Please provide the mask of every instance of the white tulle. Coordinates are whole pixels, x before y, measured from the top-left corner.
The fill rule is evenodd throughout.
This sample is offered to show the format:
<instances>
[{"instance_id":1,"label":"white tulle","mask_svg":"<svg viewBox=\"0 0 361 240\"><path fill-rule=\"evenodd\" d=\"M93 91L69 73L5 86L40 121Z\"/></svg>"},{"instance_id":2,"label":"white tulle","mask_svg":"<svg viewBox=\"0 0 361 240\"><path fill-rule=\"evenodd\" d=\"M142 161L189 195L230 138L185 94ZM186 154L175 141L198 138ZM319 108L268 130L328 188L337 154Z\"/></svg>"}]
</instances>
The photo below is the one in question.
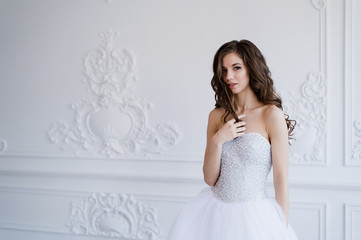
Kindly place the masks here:
<instances>
[{"instance_id":1,"label":"white tulle","mask_svg":"<svg viewBox=\"0 0 361 240\"><path fill-rule=\"evenodd\" d=\"M211 188L206 186L199 194L183 207L173 224L168 236L168 240L297 240L298 238L289 223L287 228L285 218L280 206L274 198L270 197L261 200L241 202L229 203L223 202L214 197Z\"/></svg>"}]
</instances>

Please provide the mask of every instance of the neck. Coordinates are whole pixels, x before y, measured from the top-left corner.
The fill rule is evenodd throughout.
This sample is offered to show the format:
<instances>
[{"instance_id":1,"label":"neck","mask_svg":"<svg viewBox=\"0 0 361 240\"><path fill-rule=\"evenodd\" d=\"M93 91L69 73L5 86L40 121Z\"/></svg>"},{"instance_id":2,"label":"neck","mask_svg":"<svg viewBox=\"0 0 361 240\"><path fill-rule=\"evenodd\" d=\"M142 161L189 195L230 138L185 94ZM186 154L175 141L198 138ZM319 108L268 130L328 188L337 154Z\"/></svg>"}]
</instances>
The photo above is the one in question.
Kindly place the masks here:
<instances>
[{"instance_id":1,"label":"neck","mask_svg":"<svg viewBox=\"0 0 361 240\"><path fill-rule=\"evenodd\" d=\"M258 100L256 96L251 89L247 89L247 91L244 91L235 95L234 98L234 106L235 110L238 114L245 113L247 110L252 109L261 105L263 104Z\"/></svg>"}]
</instances>

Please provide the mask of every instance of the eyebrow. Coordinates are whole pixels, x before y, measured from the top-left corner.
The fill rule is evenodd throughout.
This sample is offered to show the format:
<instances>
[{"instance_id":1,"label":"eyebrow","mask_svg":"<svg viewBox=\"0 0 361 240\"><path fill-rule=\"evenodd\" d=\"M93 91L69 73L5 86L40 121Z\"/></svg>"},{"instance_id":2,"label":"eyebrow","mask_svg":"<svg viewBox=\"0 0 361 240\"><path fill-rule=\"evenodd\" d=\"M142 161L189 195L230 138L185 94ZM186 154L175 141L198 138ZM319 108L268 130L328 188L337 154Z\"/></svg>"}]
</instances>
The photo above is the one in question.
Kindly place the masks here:
<instances>
[{"instance_id":1,"label":"eyebrow","mask_svg":"<svg viewBox=\"0 0 361 240\"><path fill-rule=\"evenodd\" d=\"M240 63L236 63L232 64L232 66L239 65L243 65ZM224 68L224 66L221 67Z\"/></svg>"}]
</instances>

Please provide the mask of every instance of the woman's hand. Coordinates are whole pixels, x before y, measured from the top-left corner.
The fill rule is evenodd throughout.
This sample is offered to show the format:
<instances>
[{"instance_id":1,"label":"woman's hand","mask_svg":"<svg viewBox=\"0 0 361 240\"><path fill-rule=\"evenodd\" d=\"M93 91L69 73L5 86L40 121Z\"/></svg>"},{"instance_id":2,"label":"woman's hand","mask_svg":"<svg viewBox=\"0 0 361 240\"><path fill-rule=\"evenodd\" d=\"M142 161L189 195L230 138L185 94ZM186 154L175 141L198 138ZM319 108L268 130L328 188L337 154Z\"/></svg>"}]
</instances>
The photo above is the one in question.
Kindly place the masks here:
<instances>
[{"instance_id":1,"label":"woman's hand","mask_svg":"<svg viewBox=\"0 0 361 240\"><path fill-rule=\"evenodd\" d=\"M234 119L232 119L223 124L223 126L219 128L218 127L221 123L220 121L224 113L221 109L217 108L211 111L209 115L208 125L207 130L207 142L205 154L203 168L204 180L209 186L214 186L217 180L220 173L220 164L221 160L222 144L225 142L233 139L244 134L245 128L245 122L243 121L238 122ZM245 117L244 113L243 115L237 116L240 118Z\"/></svg>"},{"instance_id":2,"label":"woman's hand","mask_svg":"<svg viewBox=\"0 0 361 240\"><path fill-rule=\"evenodd\" d=\"M222 144L235 138L241 136L245 134L246 127L245 126L246 122L245 122L241 120L240 122L236 122L236 120L232 118L232 119L226 122L217 132L214 136L220 144ZM237 117L240 119L246 116L245 114L242 114Z\"/></svg>"}]
</instances>

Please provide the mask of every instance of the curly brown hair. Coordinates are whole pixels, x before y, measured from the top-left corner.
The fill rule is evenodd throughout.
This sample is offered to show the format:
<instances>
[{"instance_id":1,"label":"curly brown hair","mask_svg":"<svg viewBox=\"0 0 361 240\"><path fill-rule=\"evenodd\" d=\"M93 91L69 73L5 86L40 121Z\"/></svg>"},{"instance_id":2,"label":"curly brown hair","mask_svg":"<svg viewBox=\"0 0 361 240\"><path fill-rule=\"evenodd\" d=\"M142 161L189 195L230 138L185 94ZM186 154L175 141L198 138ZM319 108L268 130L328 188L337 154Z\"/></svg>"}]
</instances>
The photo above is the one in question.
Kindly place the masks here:
<instances>
[{"instance_id":1,"label":"curly brown hair","mask_svg":"<svg viewBox=\"0 0 361 240\"><path fill-rule=\"evenodd\" d=\"M230 53L235 53L242 59L249 74L249 83L250 87L257 97L259 101L266 105L271 104L275 105L283 111L282 101L280 96L276 93L270 71L267 65L264 57L259 49L251 42L247 40L241 40L239 41L233 40L222 45L217 51L214 57L213 66L213 72L214 74L211 81L211 85L215 93L215 108L223 107L226 111L222 118L224 123L230 113L238 123L239 120L232 104L234 99L234 95L225 82L222 77L222 61L225 56ZM296 120L290 120L288 115L284 113L288 131L289 139L292 139L293 131L296 125Z\"/></svg>"}]
</instances>

